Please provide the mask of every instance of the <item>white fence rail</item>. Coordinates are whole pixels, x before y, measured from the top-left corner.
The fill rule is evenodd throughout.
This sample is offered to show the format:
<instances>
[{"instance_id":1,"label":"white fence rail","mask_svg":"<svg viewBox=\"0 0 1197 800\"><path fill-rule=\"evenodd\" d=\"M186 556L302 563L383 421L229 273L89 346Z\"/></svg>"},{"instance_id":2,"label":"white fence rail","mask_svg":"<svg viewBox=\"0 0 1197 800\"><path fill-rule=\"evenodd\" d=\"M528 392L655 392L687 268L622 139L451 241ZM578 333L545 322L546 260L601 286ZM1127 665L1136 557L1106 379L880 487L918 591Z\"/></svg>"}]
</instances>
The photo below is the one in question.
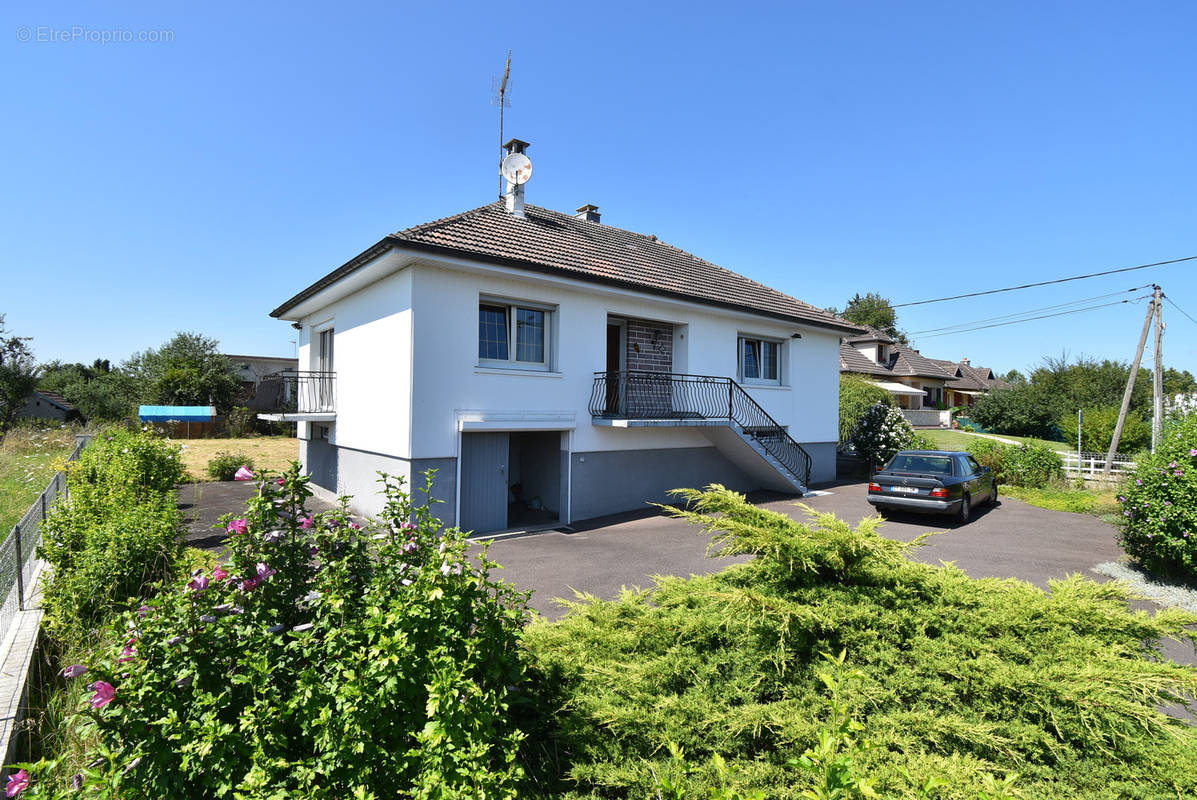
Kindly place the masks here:
<instances>
[{"instance_id":1,"label":"white fence rail","mask_svg":"<svg viewBox=\"0 0 1197 800\"><path fill-rule=\"evenodd\" d=\"M1088 479L1099 479L1104 476L1106 467L1106 454L1083 452L1079 454L1074 452L1060 452L1066 475ZM1110 471L1111 479L1120 479L1133 473L1137 466L1130 456L1122 454L1115 454Z\"/></svg>"}]
</instances>

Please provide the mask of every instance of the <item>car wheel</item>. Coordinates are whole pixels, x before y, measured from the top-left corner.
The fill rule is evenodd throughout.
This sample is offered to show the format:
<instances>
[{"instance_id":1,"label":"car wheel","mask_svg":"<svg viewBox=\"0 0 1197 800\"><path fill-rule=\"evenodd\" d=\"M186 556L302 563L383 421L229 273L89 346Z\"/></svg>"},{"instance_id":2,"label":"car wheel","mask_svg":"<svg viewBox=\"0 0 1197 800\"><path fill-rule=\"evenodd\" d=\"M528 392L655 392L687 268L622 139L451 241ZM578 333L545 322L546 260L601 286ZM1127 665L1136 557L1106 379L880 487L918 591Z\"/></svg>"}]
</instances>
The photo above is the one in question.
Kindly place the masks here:
<instances>
[{"instance_id":1,"label":"car wheel","mask_svg":"<svg viewBox=\"0 0 1197 800\"><path fill-rule=\"evenodd\" d=\"M988 501L988 505L995 506L998 502L998 485L995 478L992 484L992 490Z\"/></svg>"},{"instance_id":2,"label":"car wheel","mask_svg":"<svg viewBox=\"0 0 1197 800\"><path fill-rule=\"evenodd\" d=\"M959 523L967 523L971 514L971 506L970 497L966 492L962 498L961 505L956 515L956 518Z\"/></svg>"}]
</instances>

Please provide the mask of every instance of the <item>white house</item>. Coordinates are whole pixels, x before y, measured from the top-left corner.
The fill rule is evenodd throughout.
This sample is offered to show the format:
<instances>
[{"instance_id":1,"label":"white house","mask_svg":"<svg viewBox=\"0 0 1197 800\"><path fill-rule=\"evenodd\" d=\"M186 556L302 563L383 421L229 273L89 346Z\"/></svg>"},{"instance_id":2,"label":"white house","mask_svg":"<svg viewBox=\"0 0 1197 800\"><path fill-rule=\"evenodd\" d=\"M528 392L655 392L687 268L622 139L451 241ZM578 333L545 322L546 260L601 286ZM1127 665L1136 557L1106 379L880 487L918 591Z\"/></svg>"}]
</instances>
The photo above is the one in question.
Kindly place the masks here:
<instances>
[{"instance_id":1,"label":"white house","mask_svg":"<svg viewBox=\"0 0 1197 800\"><path fill-rule=\"evenodd\" d=\"M421 471L434 467L438 517L480 532L581 520L666 500L670 489L720 482L739 490L769 488L801 494L809 484L835 478L840 337L862 330L835 316L648 236L602 224L596 206L582 206L574 216L524 204L522 185L509 187L505 200L389 235L270 312L299 328L298 412L262 416L298 422L302 461L318 489L353 496L355 509L370 515L380 508L377 471L406 476L418 486ZM527 145L514 139L507 148L520 153Z\"/></svg>"}]
</instances>

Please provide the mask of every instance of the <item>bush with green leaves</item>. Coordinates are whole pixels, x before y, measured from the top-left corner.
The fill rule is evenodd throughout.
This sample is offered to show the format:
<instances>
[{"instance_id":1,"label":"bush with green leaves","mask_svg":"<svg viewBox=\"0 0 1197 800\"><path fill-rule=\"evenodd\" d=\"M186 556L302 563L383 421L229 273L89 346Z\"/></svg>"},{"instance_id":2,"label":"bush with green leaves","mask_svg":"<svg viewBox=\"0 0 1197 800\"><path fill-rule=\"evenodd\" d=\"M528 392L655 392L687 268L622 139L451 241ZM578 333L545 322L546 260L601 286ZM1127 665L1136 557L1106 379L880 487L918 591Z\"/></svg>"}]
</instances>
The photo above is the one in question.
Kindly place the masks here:
<instances>
[{"instance_id":1,"label":"bush with green leaves","mask_svg":"<svg viewBox=\"0 0 1197 800\"><path fill-rule=\"evenodd\" d=\"M255 465L253 459L242 451L219 451L207 462L206 469L209 476L218 481L233 481L239 468L244 467L252 471Z\"/></svg>"},{"instance_id":2,"label":"bush with green leaves","mask_svg":"<svg viewBox=\"0 0 1197 800\"><path fill-rule=\"evenodd\" d=\"M1107 453L1113 436L1120 410L1120 406L1104 406L1084 410L1084 421L1081 427L1081 448L1085 452ZM1118 449L1119 453L1134 453L1149 448L1151 443L1151 425L1135 411L1130 411L1125 420ZM1076 447L1078 422L1077 415L1075 411L1062 415L1056 422L1063 434L1065 446Z\"/></svg>"},{"instance_id":3,"label":"bush with green leaves","mask_svg":"<svg viewBox=\"0 0 1197 800\"><path fill-rule=\"evenodd\" d=\"M899 410L891 405L879 402L870 407L860 419L853 432L850 440L860 454L873 466L883 465L896 453L901 450L915 448L924 449L926 442L916 434L912 426L903 416Z\"/></svg>"},{"instance_id":4,"label":"bush with green leaves","mask_svg":"<svg viewBox=\"0 0 1197 800\"><path fill-rule=\"evenodd\" d=\"M66 651L85 640L130 598L145 598L157 582L173 574L180 549L178 534L181 518L175 501L174 488L183 473L179 447L156 437L148 430L111 429L95 436L76 461L66 464L68 495L59 499L43 523L40 554L53 567L45 588L45 628L54 647Z\"/></svg>"},{"instance_id":5,"label":"bush with green leaves","mask_svg":"<svg viewBox=\"0 0 1197 800\"><path fill-rule=\"evenodd\" d=\"M993 439L979 438L970 444L967 450L979 464L990 468L1000 484L1034 488L1042 488L1060 483L1063 478L1063 462L1058 453L1043 445L1023 443L1018 445L1010 445Z\"/></svg>"},{"instance_id":6,"label":"bush with green leaves","mask_svg":"<svg viewBox=\"0 0 1197 800\"><path fill-rule=\"evenodd\" d=\"M79 543L69 550L59 548L54 562L56 571L45 586L43 604L45 611L44 625L52 640L70 645L79 633L93 629L115 612L123 610L129 598L147 597L156 583L171 576L181 549L179 530L181 519L173 497L165 494L158 498L117 510L108 517L71 528L71 535Z\"/></svg>"},{"instance_id":7,"label":"bush with green leaves","mask_svg":"<svg viewBox=\"0 0 1197 800\"><path fill-rule=\"evenodd\" d=\"M1124 549L1147 569L1164 576L1197 583L1197 414L1176 419L1167 426L1155 453L1143 455L1132 478L1127 482L1119 499L1121 507L1120 539Z\"/></svg>"},{"instance_id":8,"label":"bush with green leaves","mask_svg":"<svg viewBox=\"0 0 1197 800\"><path fill-rule=\"evenodd\" d=\"M846 373L840 375L839 398L839 442L844 443L848 442L861 419L869 409L878 403L893 406L894 402L889 392L862 376Z\"/></svg>"},{"instance_id":9,"label":"bush with green leaves","mask_svg":"<svg viewBox=\"0 0 1197 800\"><path fill-rule=\"evenodd\" d=\"M383 476L386 505L376 522L359 526L342 506L325 514L308 513L309 482L294 466L286 475L262 479L243 516L223 520L229 533L227 563L210 572L202 570L165 590L115 625L123 634L119 647L82 666L95 694L77 722L95 745L75 779L57 761L30 765L33 797L75 796L112 798L235 797L247 800L290 797L388 798L514 798L521 771L516 759L521 739L508 711L509 698L523 685L523 656L520 646L527 596L490 577L494 564L483 554L472 558L462 531L444 528L426 503L415 504L397 480Z\"/></svg>"},{"instance_id":10,"label":"bush with green leaves","mask_svg":"<svg viewBox=\"0 0 1197 800\"><path fill-rule=\"evenodd\" d=\"M802 522L754 505L720 486L682 494L691 505L674 513L714 532L713 552L754 557L713 576L658 578L652 588L627 590L613 603L580 595L559 623L533 623L525 636L535 664L527 705L543 710L541 727L528 726L524 759L537 778L533 795L566 798L657 798L662 777L689 787L716 787L720 797L766 796L772 800L856 796L867 778L872 797L968 800L1007 795L1011 779L1018 797L1161 800L1197 796L1197 729L1160 711L1171 703L1193 707L1197 670L1159 657L1160 638L1193 639L1197 615L1172 609L1149 614L1129 610L1127 587L1075 577L1052 582L1048 592L1022 581L970 578L953 565L933 566L908 559L909 545L880 537L876 517L854 527L826 513ZM826 653L846 652L845 662L832 670L851 683L839 694L826 682ZM689 799L709 796L697 788L679 795ZM844 730L861 747L843 742ZM674 759L681 752L685 775Z\"/></svg>"}]
</instances>

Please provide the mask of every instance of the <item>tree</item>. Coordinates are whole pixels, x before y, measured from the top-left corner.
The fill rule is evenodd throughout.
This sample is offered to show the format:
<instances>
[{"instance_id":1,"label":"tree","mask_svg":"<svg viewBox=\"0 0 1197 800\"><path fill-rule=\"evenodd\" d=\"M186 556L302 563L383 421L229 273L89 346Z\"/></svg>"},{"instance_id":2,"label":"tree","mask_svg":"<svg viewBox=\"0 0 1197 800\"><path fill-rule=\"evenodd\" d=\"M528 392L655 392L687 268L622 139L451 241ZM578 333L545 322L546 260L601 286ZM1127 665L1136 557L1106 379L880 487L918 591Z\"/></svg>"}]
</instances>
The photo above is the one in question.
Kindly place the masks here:
<instances>
[{"instance_id":1,"label":"tree","mask_svg":"<svg viewBox=\"0 0 1197 800\"><path fill-rule=\"evenodd\" d=\"M888 391L862 376L854 374L841 374L840 379L839 406L839 442L844 443L848 442L858 424L868 410L877 404L896 405Z\"/></svg>"},{"instance_id":2,"label":"tree","mask_svg":"<svg viewBox=\"0 0 1197 800\"><path fill-rule=\"evenodd\" d=\"M229 409L240 387L240 383L231 361L217 351L218 341L193 332L180 332L157 350L149 349L135 354L121 366L138 386L139 395L145 402L169 405L214 405L222 414Z\"/></svg>"},{"instance_id":3,"label":"tree","mask_svg":"<svg viewBox=\"0 0 1197 800\"><path fill-rule=\"evenodd\" d=\"M55 392L74 405L81 415L87 420L119 420L130 415L137 392L134 380L119 369L113 370L108 359L96 359L90 366L79 363L49 362L39 367L38 388Z\"/></svg>"},{"instance_id":4,"label":"tree","mask_svg":"<svg viewBox=\"0 0 1197 800\"><path fill-rule=\"evenodd\" d=\"M878 330L904 344L908 342L906 335L897 328L896 313L888 299L875 292L870 292L862 296L857 292L841 313L832 308L828 310L855 324L869 326Z\"/></svg>"},{"instance_id":5,"label":"tree","mask_svg":"<svg viewBox=\"0 0 1197 800\"><path fill-rule=\"evenodd\" d=\"M12 425L19 410L24 406L35 387L34 364L33 353L27 343L29 338L10 335L5 327L5 316L0 313L0 440L2 440Z\"/></svg>"},{"instance_id":6,"label":"tree","mask_svg":"<svg viewBox=\"0 0 1197 800\"><path fill-rule=\"evenodd\" d=\"M1018 369L1011 369L1002 375L998 376L1001 380L1009 384L1020 384L1026 382L1026 378Z\"/></svg>"}]
</instances>

